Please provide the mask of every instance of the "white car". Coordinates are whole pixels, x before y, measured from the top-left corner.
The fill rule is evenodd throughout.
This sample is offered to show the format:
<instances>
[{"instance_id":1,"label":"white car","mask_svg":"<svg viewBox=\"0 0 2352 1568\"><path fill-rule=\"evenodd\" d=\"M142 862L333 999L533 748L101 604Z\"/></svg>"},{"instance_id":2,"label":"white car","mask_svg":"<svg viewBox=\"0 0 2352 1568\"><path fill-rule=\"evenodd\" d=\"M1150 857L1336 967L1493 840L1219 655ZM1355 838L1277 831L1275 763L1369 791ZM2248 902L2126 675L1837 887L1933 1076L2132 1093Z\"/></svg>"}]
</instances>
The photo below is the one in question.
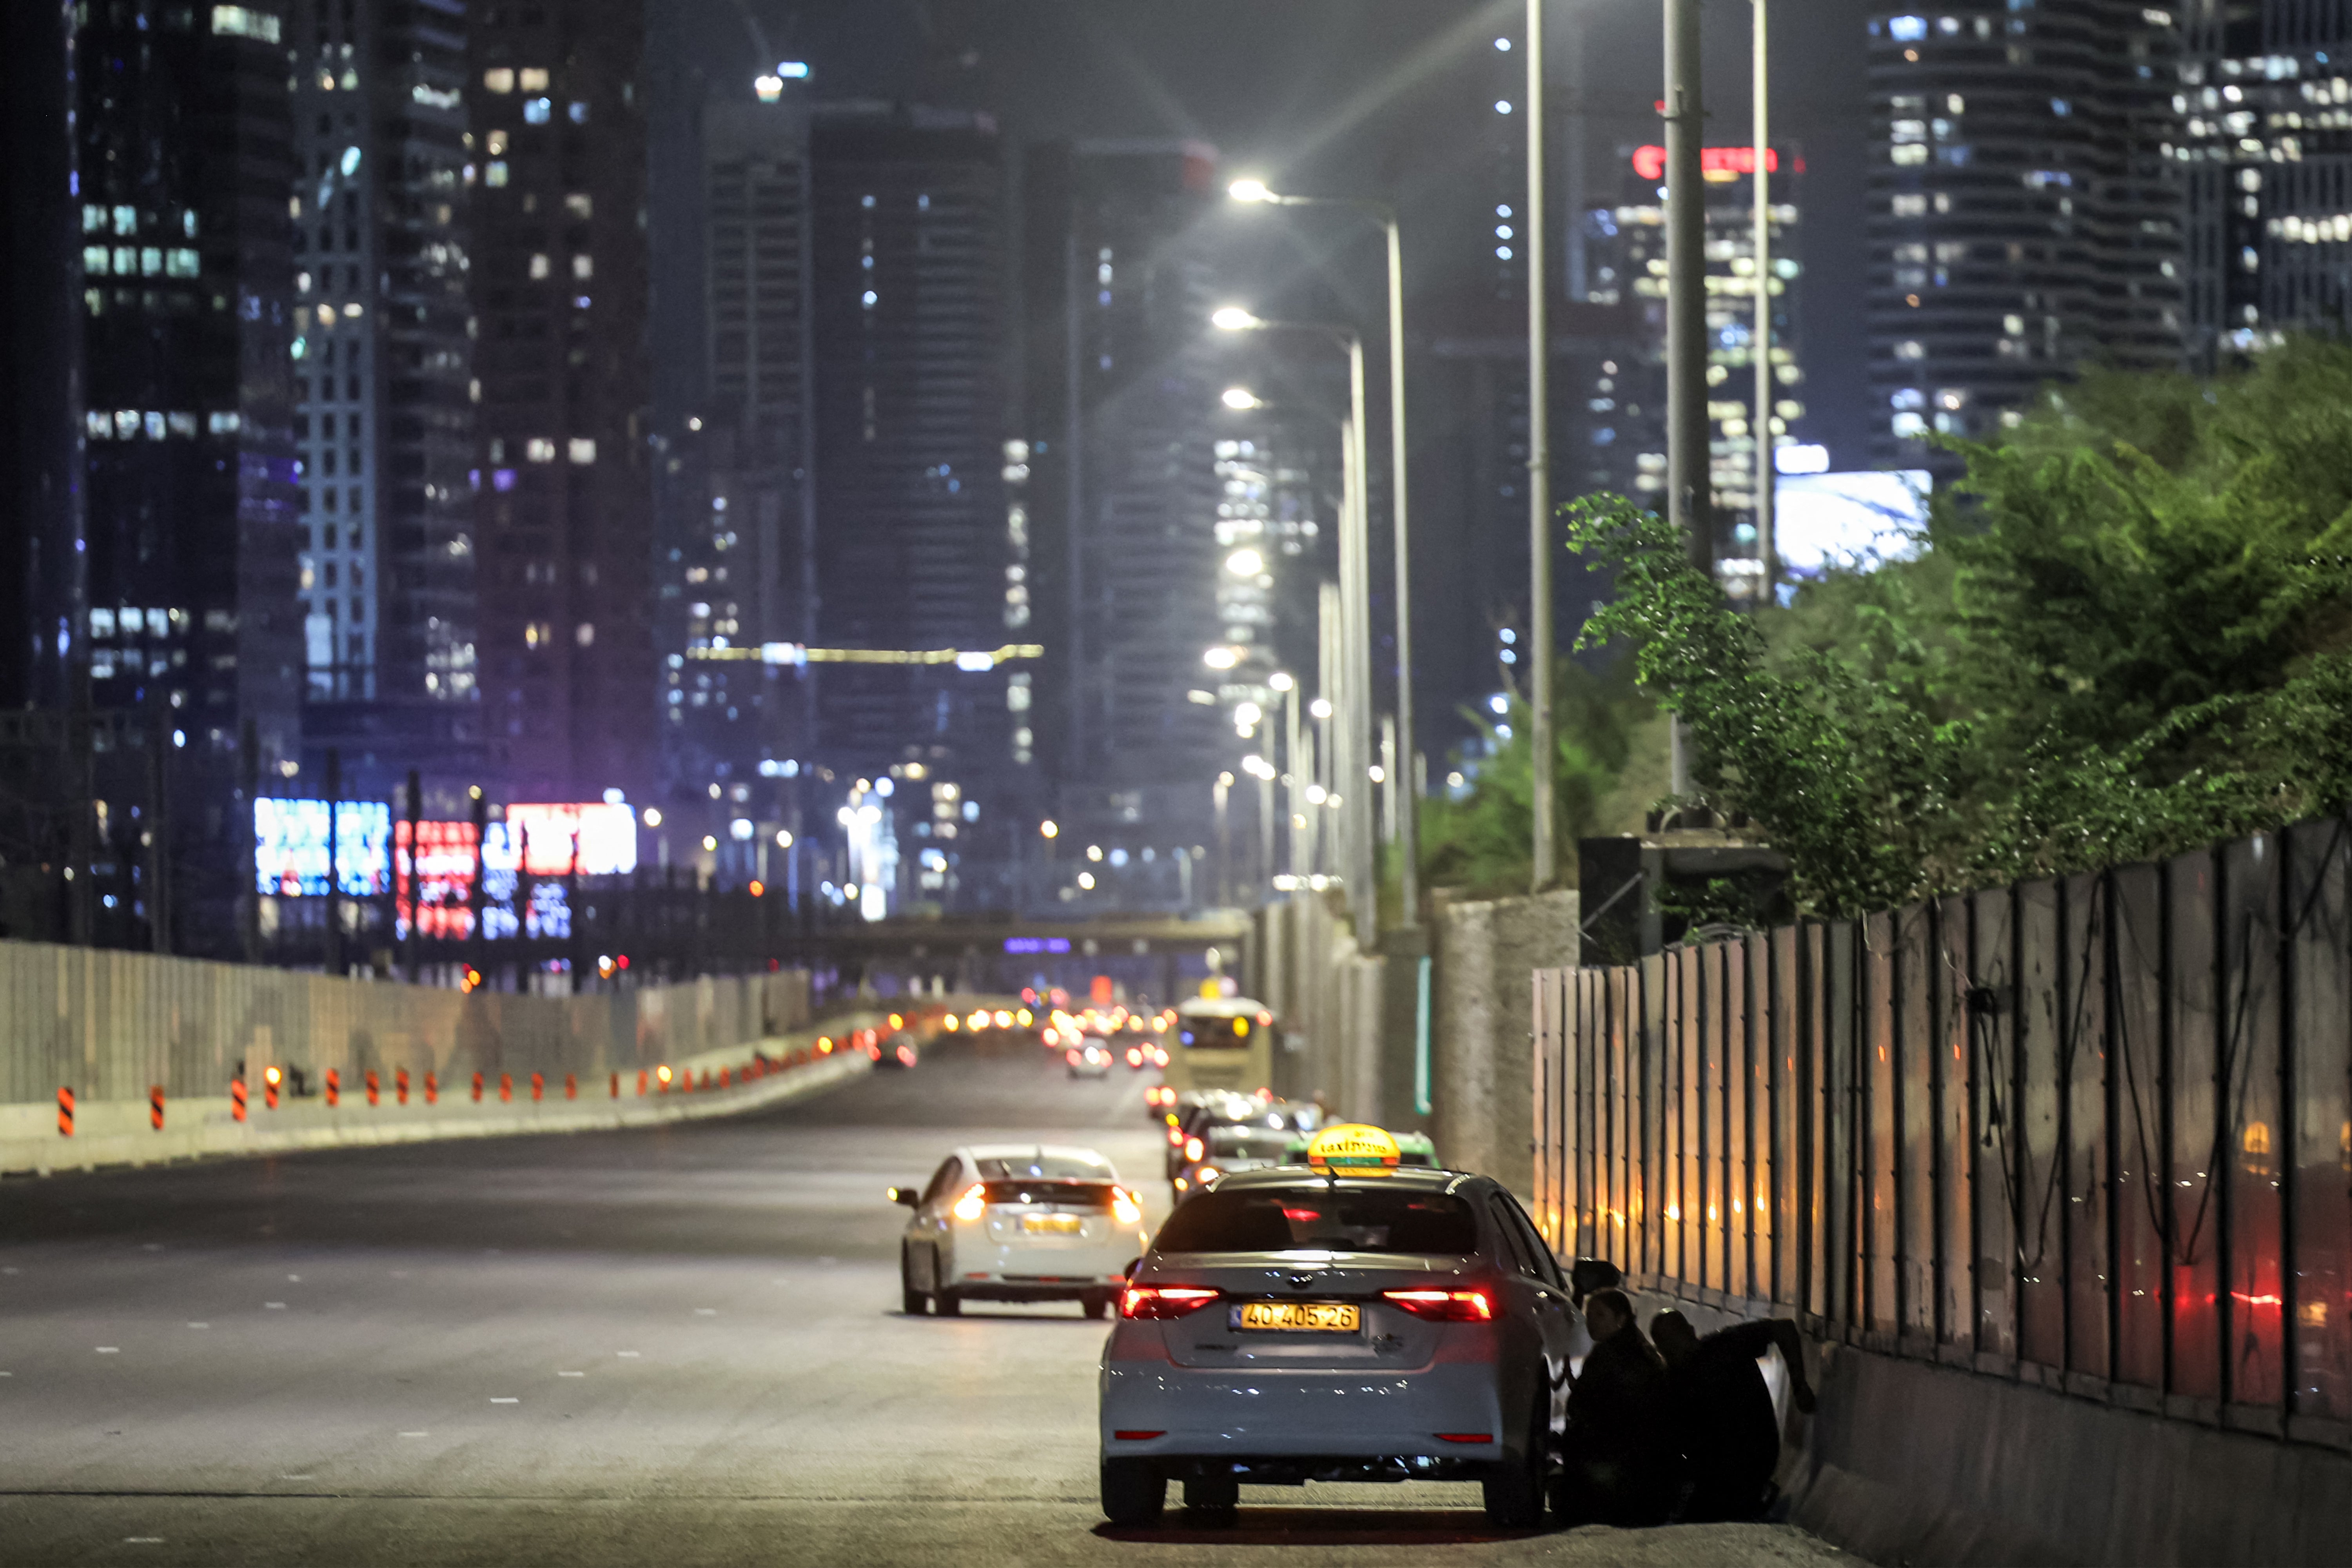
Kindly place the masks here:
<instances>
[{"instance_id":1,"label":"white car","mask_svg":"<svg viewBox=\"0 0 2352 1568\"><path fill-rule=\"evenodd\" d=\"M1557 1452L1571 1368L1591 1345L1554 1257L1508 1192L1487 1177L1401 1166L1383 1175L1325 1175L1285 1166L1227 1174L1176 1208L1133 1273L1100 1363L1101 1505L1115 1525L1151 1525L1160 1517L1168 1480L1181 1480L1188 1510L1231 1511L1243 1484L1416 1479L1480 1481L1491 1521L1513 1529L1539 1523Z\"/></svg>"},{"instance_id":2,"label":"white car","mask_svg":"<svg viewBox=\"0 0 2352 1568\"><path fill-rule=\"evenodd\" d=\"M892 1187L890 1198L915 1210L901 1240L902 1304L906 1314L958 1315L963 1300L1079 1300L1087 1317L1103 1318L1126 1282L1125 1271L1143 1252L1148 1241L1141 1200L1121 1184L1109 1160L1091 1149L1032 1143L968 1146L952 1151L923 1188Z\"/></svg>"},{"instance_id":3,"label":"white car","mask_svg":"<svg viewBox=\"0 0 2352 1568\"><path fill-rule=\"evenodd\" d=\"M1108 1078L1116 1058L1113 1049L1107 1040L1099 1037L1088 1036L1079 1044L1070 1047L1064 1052L1070 1077L1092 1076L1097 1078Z\"/></svg>"}]
</instances>

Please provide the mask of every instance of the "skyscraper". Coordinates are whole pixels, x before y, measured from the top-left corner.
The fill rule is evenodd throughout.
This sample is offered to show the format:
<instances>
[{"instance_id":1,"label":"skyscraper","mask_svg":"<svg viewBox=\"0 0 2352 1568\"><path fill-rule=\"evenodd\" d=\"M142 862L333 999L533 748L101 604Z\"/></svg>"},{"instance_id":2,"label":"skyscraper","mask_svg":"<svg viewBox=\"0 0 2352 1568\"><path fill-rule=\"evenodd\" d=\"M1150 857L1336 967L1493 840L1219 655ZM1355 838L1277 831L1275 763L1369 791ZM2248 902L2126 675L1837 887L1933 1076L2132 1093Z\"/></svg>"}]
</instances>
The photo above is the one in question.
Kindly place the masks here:
<instances>
[{"instance_id":1,"label":"skyscraper","mask_svg":"<svg viewBox=\"0 0 2352 1568\"><path fill-rule=\"evenodd\" d=\"M479 597L476 658L491 768L503 789L530 799L586 799L611 786L642 794L653 778L656 679L650 626L651 480L646 459L645 132L637 79L645 24L637 0L574 0L571 5L485 6L470 22L467 108L476 172L471 195L470 277L477 318L473 381L478 384L472 544Z\"/></svg>"},{"instance_id":2,"label":"skyscraper","mask_svg":"<svg viewBox=\"0 0 2352 1568\"><path fill-rule=\"evenodd\" d=\"M2172 12L2114 0L2059 0L2029 7L1884 16L1869 22L1869 91L1877 148L1871 174L1872 374L1884 421L1874 453L1885 467L1951 468L1956 458L1924 448L1926 432L1981 436L2013 419L2039 385L2095 358L2128 369L2178 365L2185 331L2183 191L2173 100L2181 38Z\"/></svg>"},{"instance_id":3,"label":"skyscraper","mask_svg":"<svg viewBox=\"0 0 2352 1568\"><path fill-rule=\"evenodd\" d=\"M294 449L290 437L291 262L286 203L292 174L283 27L278 16L254 7L79 9L72 35L79 293L50 306L79 315L81 480L79 518L67 514L74 565L37 571L37 688L74 715L148 713L148 732L171 742L152 776L177 808L165 857L186 868L190 890L221 902L188 910L184 928L200 945L234 942L227 903L246 845L233 798L247 766L273 773L297 752L301 648L297 597ZM136 858L134 817L97 800L92 847L101 859ZM110 898L119 914L142 895L129 885Z\"/></svg>"},{"instance_id":4,"label":"skyscraper","mask_svg":"<svg viewBox=\"0 0 2352 1568\"><path fill-rule=\"evenodd\" d=\"M1024 420L1028 449L1026 587L1048 650L1048 700L1029 704L1014 735L1016 746L1045 745L1059 784L1057 808L1092 833L1150 820L1174 838L1206 838L1213 781L1234 749L1225 710L1244 700L1264 704L1274 657L1270 585L1282 564L1262 523L1263 482L1216 452L1219 383L1207 320L1217 302L1205 248L1192 231L1217 195L1214 150L1189 142L1074 142L1031 147L1024 163ZM1223 668L1203 662L1211 648L1231 650Z\"/></svg>"},{"instance_id":5,"label":"skyscraper","mask_svg":"<svg viewBox=\"0 0 2352 1568\"><path fill-rule=\"evenodd\" d=\"M2277 0L2226 7L2200 0L2183 16L2187 42L2174 108L2180 123L2169 151L2184 174L2189 191L2188 283L2191 363L2210 368L2220 354L2260 349L2290 330L2343 332L2352 312L2352 11L2341 5L2288 5Z\"/></svg>"},{"instance_id":6,"label":"skyscraper","mask_svg":"<svg viewBox=\"0 0 2352 1568\"><path fill-rule=\"evenodd\" d=\"M300 456L307 694L313 701L469 702L475 699L471 359L467 279L467 19L462 0L300 0L288 20L293 80L295 293L298 310L295 433ZM344 727L321 711L325 733Z\"/></svg>"}]
</instances>

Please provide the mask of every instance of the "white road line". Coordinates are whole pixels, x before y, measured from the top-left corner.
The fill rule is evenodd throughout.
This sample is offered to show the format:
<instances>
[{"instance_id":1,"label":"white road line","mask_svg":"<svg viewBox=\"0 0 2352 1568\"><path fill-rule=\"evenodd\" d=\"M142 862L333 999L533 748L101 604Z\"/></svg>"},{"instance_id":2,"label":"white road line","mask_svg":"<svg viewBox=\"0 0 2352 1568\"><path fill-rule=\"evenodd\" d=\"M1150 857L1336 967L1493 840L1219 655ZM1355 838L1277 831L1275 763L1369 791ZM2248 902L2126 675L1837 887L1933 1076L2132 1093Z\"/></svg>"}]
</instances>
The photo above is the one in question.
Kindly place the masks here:
<instances>
[{"instance_id":1,"label":"white road line","mask_svg":"<svg viewBox=\"0 0 2352 1568\"><path fill-rule=\"evenodd\" d=\"M562 1377L572 1378L583 1378L587 1375L584 1371L559 1371L558 1375Z\"/></svg>"},{"instance_id":2,"label":"white road line","mask_svg":"<svg viewBox=\"0 0 2352 1568\"><path fill-rule=\"evenodd\" d=\"M113 1354L120 1353L119 1347L111 1346L95 1346L96 1353L104 1354Z\"/></svg>"},{"instance_id":3,"label":"white road line","mask_svg":"<svg viewBox=\"0 0 2352 1568\"><path fill-rule=\"evenodd\" d=\"M124 1537L124 1544L157 1544L163 1543L165 1538L158 1537Z\"/></svg>"},{"instance_id":4,"label":"white road line","mask_svg":"<svg viewBox=\"0 0 2352 1568\"><path fill-rule=\"evenodd\" d=\"M696 1315L708 1316L717 1316L717 1310L710 1308L697 1308L693 1310Z\"/></svg>"},{"instance_id":5,"label":"white road line","mask_svg":"<svg viewBox=\"0 0 2352 1568\"><path fill-rule=\"evenodd\" d=\"M489 1403L496 1405L518 1405L520 1402L518 1397L499 1397L495 1396L490 1398Z\"/></svg>"},{"instance_id":6,"label":"white road line","mask_svg":"<svg viewBox=\"0 0 2352 1568\"><path fill-rule=\"evenodd\" d=\"M207 1330L210 1326L209 1322L196 1321L190 1321L185 1325L192 1330Z\"/></svg>"},{"instance_id":7,"label":"white road line","mask_svg":"<svg viewBox=\"0 0 2352 1568\"><path fill-rule=\"evenodd\" d=\"M281 1301L266 1301L264 1305L266 1310L284 1310L287 1304Z\"/></svg>"},{"instance_id":8,"label":"white road line","mask_svg":"<svg viewBox=\"0 0 2352 1568\"><path fill-rule=\"evenodd\" d=\"M639 1359L642 1352L632 1351L622 1351L615 1353L621 1358L627 1359Z\"/></svg>"},{"instance_id":9,"label":"white road line","mask_svg":"<svg viewBox=\"0 0 2352 1568\"><path fill-rule=\"evenodd\" d=\"M405 1438L419 1438L428 1436L430 1433L424 1431L402 1431L397 1436Z\"/></svg>"}]
</instances>

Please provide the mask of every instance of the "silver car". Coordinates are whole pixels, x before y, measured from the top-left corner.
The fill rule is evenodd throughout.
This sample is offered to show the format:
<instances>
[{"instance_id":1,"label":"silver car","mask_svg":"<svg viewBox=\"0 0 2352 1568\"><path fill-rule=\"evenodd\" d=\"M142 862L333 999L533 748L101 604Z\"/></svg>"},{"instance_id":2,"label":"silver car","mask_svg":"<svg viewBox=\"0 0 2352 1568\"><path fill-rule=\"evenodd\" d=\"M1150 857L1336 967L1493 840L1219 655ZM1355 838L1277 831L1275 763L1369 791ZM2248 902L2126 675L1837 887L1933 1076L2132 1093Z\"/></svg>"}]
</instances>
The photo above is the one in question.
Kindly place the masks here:
<instances>
[{"instance_id":1,"label":"silver car","mask_svg":"<svg viewBox=\"0 0 2352 1568\"><path fill-rule=\"evenodd\" d=\"M1554 1257L1507 1190L1488 1177L1402 1167L1381 1175L1328 1176L1293 1166L1226 1174L1177 1207L1132 1275L1100 1365L1100 1483L1103 1511L1115 1524L1150 1524L1161 1515L1168 1480L1181 1480L1189 1510L1230 1510L1243 1484L1418 1479L1480 1481L1489 1518L1510 1528L1540 1522L1572 1369L1590 1343Z\"/></svg>"},{"instance_id":2,"label":"silver car","mask_svg":"<svg viewBox=\"0 0 2352 1568\"><path fill-rule=\"evenodd\" d=\"M1104 1317L1125 1282L1124 1271L1143 1250L1147 1240L1141 1200L1121 1184L1109 1160L1092 1149L1054 1145L971 1145L951 1152L923 1188L892 1187L889 1197L914 1209L902 1239L902 1307L908 1315L957 1316L966 1300L1019 1301L1076 1300L1089 1317Z\"/></svg>"}]
</instances>

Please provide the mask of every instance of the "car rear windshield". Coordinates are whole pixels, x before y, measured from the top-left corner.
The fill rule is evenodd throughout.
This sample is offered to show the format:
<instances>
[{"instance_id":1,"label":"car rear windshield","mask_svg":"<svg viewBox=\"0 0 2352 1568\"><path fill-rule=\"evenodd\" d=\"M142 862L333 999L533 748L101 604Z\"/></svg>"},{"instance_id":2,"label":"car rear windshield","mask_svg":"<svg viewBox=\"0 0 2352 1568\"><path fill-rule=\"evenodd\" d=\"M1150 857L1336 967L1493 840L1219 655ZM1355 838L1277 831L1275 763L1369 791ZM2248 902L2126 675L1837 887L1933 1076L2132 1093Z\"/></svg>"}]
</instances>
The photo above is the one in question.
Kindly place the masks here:
<instances>
[{"instance_id":1,"label":"car rear windshield","mask_svg":"<svg viewBox=\"0 0 2352 1568\"><path fill-rule=\"evenodd\" d=\"M1108 1167L1099 1162L1073 1157L1038 1155L1024 1157L979 1158L975 1162L977 1177L984 1181L1009 1180L1109 1180L1112 1173Z\"/></svg>"},{"instance_id":2,"label":"car rear windshield","mask_svg":"<svg viewBox=\"0 0 2352 1568\"><path fill-rule=\"evenodd\" d=\"M1106 1182L997 1180L984 1182L984 1201L990 1204L1021 1204L1074 1205L1105 1209L1111 1207L1113 1185Z\"/></svg>"},{"instance_id":3,"label":"car rear windshield","mask_svg":"<svg viewBox=\"0 0 2352 1568\"><path fill-rule=\"evenodd\" d=\"M1265 1252L1310 1249L1356 1252L1466 1255L1477 1249L1475 1223L1468 1202L1445 1194L1399 1188L1334 1187L1318 1184L1294 1188L1255 1187L1206 1193L1180 1206L1157 1236L1154 1246L1159 1252Z\"/></svg>"},{"instance_id":4,"label":"car rear windshield","mask_svg":"<svg viewBox=\"0 0 2352 1568\"><path fill-rule=\"evenodd\" d=\"M1205 1131L1206 1146L1211 1152L1230 1157L1250 1157L1279 1162L1293 1140L1290 1132L1244 1125L1215 1125Z\"/></svg>"}]
</instances>

